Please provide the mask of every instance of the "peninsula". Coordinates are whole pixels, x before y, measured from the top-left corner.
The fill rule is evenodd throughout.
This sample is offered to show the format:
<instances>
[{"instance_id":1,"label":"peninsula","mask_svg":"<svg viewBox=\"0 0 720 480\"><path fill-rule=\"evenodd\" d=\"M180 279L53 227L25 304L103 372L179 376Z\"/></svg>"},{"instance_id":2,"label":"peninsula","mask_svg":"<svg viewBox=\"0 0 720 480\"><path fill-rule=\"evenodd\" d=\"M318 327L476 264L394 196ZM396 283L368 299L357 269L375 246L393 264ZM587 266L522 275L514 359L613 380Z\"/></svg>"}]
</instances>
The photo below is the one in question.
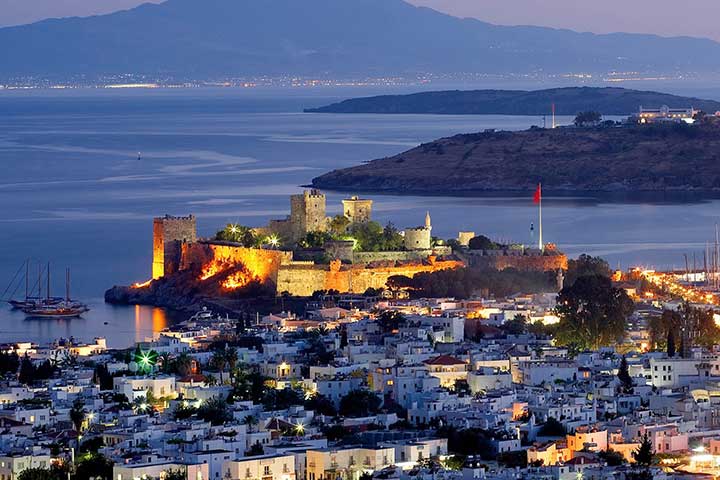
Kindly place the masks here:
<instances>
[{"instance_id":1,"label":"peninsula","mask_svg":"<svg viewBox=\"0 0 720 480\"><path fill-rule=\"evenodd\" d=\"M672 108L686 107L690 106L711 113L720 110L720 102L680 96L656 92L617 88L569 87L531 91L513 90L462 90L425 92L406 95L388 95L351 99L318 108L305 109L305 113L364 113L387 114L487 114L510 115L549 115L554 103L557 115L575 115L581 111L596 111L604 115L628 115L637 111L638 105L666 105Z\"/></svg>"},{"instance_id":2,"label":"peninsula","mask_svg":"<svg viewBox=\"0 0 720 480\"><path fill-rule=\"evenodd\" d=\"M548 192L657 192L680 191L715 192L720 189L720 128L714 116L692 126L682 123L626 125L615 124L585 128L532 129L518 132L496 131L457 135L428 143L391 157L374 160L358 166L332 171L314 179L312 186L329 190L431 195L466 195L487 192L531 191L540 181Z\"/></svg>"}]
</instances>

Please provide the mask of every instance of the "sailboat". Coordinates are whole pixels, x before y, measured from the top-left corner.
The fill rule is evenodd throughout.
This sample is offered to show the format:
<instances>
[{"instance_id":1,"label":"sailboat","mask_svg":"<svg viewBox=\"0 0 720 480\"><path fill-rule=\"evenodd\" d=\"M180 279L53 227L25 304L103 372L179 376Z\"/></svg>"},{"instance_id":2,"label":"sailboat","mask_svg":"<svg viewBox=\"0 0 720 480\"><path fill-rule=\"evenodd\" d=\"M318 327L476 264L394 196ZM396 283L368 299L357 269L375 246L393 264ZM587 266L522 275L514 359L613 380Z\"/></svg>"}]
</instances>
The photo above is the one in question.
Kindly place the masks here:
<instances>
[{"instance_id":1,"label":"sailboat","mask_svg":"<svg viewBox=\"0 0 720 480\"><path fill-rule=\"evenodd\" d=\"M42 318L69 318L78 317L89 311L89 307L81 302L72 300L70 296L70 269L66 268L66 296L58 302L45 301L23 308L23 312L29 317ZM51 300L50 291L50 266L48 262L47 273L47 296L46 300Z\"/></svg>"},{"instance_id":2,"label":"sailboat","mask_svg":"<svg viewBox=\"0 0 720 480\"><path fill-rule=\"evenodd\" d=\"M25 294L22 300L12 298L6 299L7 303L15 309L23 309L45 304L57 304L64 300L62 297L57 297L43 296L41 291L43 270L40 265L38 269L38 279L34 285L30 288L30 276L29 272L30 266L30 260L26 260L25 265L25 273L24 277L25 289ZM14 296L15 293L20 287L19 281L16 285L16 281L21 270L19 269L10 284L6 289L6 294L15 285L15 289L10 296Z\"/></svg>"}]
</instances>

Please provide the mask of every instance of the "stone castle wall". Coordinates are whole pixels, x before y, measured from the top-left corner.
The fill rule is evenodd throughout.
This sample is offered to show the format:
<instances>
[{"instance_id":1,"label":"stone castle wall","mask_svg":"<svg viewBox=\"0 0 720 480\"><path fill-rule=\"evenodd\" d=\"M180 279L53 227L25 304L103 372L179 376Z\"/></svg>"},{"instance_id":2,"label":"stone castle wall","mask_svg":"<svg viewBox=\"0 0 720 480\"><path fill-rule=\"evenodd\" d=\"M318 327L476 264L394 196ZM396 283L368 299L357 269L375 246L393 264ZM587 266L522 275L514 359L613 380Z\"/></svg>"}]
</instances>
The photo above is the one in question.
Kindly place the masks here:
<instances>
[{"instance_id":1,"label":"stone castle wall","mask_svg":"<svg viewBox=\"0 0 720 480\"><path fill-rule=\"evenodd\" d=\"M427 259L430 255L441 256L447 256L452 254L452 248L447 246L441 246L431 249L404 251L382 252L353 252L353 262L364 264L381 261L414 261Z\"/></svg>"},{"instance_id":2,"label":"stone castle wall","mask_svg":"<svg viewBox=\"0 0 720 480\"><path fill-rule=\"evenodd\" d=\"M522 271L544 271L567 270L568 266L568 260L566 255L558 253L548 254L539 254L524 255L520 252L509 252L495 251L494 253L486 252L469 252L464 255L467 262L468 266L475 268L502 270L511 268Z\"/></svg>"},{"instance_id":3,"label":"stone castle wall","mask_svg":"<svg viewBox=\"0 0 720 480\"><path fill-rule=\"evenodd\" d=\"M360 265L342 265L337 261L328 265L295 264L283 265L278 272L277 292L288 292L293 295L300 296L309 296L319 290L336 290L343 293L363 293L369 288L379 289L385 287L389 278L398 275L413 277L416 273L428 272L459 268L465 265L460 261L428 261L405 265L398 265L392 262L387 265L375 265L371 267Z\"/></svg>"}]
</instances>

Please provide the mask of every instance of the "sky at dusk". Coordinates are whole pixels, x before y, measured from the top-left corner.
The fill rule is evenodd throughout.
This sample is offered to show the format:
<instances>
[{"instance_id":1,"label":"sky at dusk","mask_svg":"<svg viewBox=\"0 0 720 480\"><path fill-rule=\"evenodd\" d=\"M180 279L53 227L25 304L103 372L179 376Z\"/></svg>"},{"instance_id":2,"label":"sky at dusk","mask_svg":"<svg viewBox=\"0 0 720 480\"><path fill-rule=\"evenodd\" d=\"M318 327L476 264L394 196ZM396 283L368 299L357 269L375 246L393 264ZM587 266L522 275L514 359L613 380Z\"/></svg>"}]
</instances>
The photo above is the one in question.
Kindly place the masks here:
<instances>
[{"instance_id":1,"label":"sky at dusk","mask_svg":"<svg viewBox=\"0 0 720 480\"><path fill-rule=\"evenodd\" d=\"M720 41L720 29L717 25L717 20L720 16L720 0L693 0L682 2L675 0L604 0L600 1L582 0L409 0L413 4L426 6L458 16L472 16L492 23L512 25L539 25L600 33L623 31L630 32L653 33L666 36L683 35L707 37ZM100 14L135 6L149 0L0 0L0 25L9 25L27 23L50 17ZM157 4L161 0L150 0Z\"/></svg>"}]
</instances>

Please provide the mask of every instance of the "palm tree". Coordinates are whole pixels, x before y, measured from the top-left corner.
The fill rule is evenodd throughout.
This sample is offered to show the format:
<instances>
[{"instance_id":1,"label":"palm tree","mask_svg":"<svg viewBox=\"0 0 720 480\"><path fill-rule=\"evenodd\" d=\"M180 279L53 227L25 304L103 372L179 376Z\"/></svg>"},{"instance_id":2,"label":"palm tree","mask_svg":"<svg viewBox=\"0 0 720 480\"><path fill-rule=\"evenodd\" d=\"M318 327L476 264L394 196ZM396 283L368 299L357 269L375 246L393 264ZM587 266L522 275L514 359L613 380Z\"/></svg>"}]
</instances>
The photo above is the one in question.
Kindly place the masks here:
<instances>
[{"instance_id":1,"label":"palm tree","mask_svg":"<svg viewBox=\"0 0 720 480\"><path fill-rule=\"evenodd\" d=\"M174 363L174 369L177 373L179 375L183 377L189 375L192 370L192 358L187 353L183 353L175 358Z\"/></svg>"},{"instance_id":2,"label":"palm tree","mask_svg":"<svg viewBox=\"0 0 720 480\"><path fill-rule=\"evenodd\" d=\"M73 406L69 413L70 419L74 426L76 432L80 433L87 414L87 412L84 407L84 404L78 399L73 405Z\"/></svg>"},{"instance_id":3,"label":"palm tree","mask_svg":"<svg viewBox=\"0 0 720 480\"><path fill-rule=\"evenodd\" d=\"M213 354L211 358L209 363L213 368L218 370L220 374L220 383L224 383L224 372L227 365L227 358L224 350L216 350Z\"/></svg>"},{"instance_id":4,"label":"palm tree","mask_svg":"<svg viewBox=\"0 0 720 480\"><path fill-rule=\"evenodd\" d=\"M253 432L255 426L259 423L259 419L255 416L251 415L249 415L244 418L242 423L246 425L247 425L249 434Z\"/></svg>"},{"instance_id":5,"label":"palm tree","mask_svg":"<svg viewBox=\"0 0 720 480\"><path fill-rule=\"evenodd\" d=\"M158 359L158 363L161 364L163 373L170 373L171 367L171 357L169 353L165 352L165 353L160 354Z\"/></svg>"},{"instance_id":6,"label":"palm tree","mask_svg":"<svg viewBox=\"0 0 720 480\"><path fill-rule=\"evenodd\" d=\"M236 348L232 347L227 347L224 351L225 361L230 371L230 375L232 376L238 362L238 352Z\"/></svg>"}]
</instances>

